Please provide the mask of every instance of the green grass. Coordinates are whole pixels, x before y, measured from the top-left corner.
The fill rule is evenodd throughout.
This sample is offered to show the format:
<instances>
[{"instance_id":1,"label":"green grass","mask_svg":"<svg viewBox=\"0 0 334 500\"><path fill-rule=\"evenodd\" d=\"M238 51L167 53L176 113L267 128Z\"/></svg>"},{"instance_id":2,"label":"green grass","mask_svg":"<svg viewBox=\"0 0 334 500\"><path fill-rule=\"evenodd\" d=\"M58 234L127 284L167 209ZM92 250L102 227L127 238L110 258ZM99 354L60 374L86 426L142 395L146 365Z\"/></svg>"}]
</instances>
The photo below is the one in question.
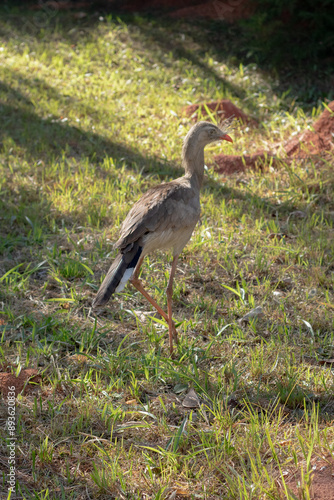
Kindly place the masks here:
<instances>
[{"instance_id":1,"label":"green grass","mask_svg":"<svg viewBox=\"0 0 334 500\"><path fill-rule=\"evenodd\" d=\"M334 355L334 218L332 157L315 158L224 177L217 175L211 167L213 156L222 151L228 154L252 153L283 142L312 123L322 110L320 101L306 112L290 95L278 94L274 78L252 65L244 66L206 41L207 25L198 25L195 38L193 25L182 22L169 23L140 17L79 19L58 13L43 30L36 25L36 14L29 12L23 17L10 10L1 18L0 85L1 150L0 155L0 361L18 372L25 367L39 369L43 382L17 399L17 499L134 499L191 498L262 499L296 498L288 492L287 477L303 469L302 498L308 498L312 465L318 457L334 457L333 359ZM259 128L234 128L234 144L214 145L206 149L207 176L202 193L202 220L180 259L174 290L174 314L181 340L173 360L169 356L166 323L157 318L147 302L129 285L96 317L90 312L91 301L114 255L112 245L129 207L148 187L179 175L182 140L192 123L181 114L184 105L227 97L260 122ZM141 274L147 286L165 308L170 258L158 253L147 258ZM181 401L191 387L204 404L192 410L183 407ZM6 474L7 454L5 425L1 425L1 463ZM237 321L258 305L265 313L247 323ZM2 499L8 496L6 475L0 484ZM284 239L268 237L273 233L285 233Z\"/></svg>"}]
</instances>

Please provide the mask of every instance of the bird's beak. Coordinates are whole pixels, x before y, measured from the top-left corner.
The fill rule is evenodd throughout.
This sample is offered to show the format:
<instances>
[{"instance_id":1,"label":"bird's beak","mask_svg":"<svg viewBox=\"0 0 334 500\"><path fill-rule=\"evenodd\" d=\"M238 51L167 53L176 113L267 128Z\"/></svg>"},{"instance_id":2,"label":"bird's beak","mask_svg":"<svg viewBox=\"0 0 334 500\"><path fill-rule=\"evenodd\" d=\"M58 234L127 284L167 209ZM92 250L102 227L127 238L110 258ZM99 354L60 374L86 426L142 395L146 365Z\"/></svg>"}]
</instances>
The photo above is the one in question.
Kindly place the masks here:
<instances>
[{"instance_id":1,"label":"bird's beak","mask_svg":"<svg viewBox=\"0 0 334 500\"><path fill-rule=\"evenodd\" d=\"M225 140L229 142L233 143L233 140L232 139L229 135L225 134L219 138L222 140Z\"/></svg>"}]
</instances>

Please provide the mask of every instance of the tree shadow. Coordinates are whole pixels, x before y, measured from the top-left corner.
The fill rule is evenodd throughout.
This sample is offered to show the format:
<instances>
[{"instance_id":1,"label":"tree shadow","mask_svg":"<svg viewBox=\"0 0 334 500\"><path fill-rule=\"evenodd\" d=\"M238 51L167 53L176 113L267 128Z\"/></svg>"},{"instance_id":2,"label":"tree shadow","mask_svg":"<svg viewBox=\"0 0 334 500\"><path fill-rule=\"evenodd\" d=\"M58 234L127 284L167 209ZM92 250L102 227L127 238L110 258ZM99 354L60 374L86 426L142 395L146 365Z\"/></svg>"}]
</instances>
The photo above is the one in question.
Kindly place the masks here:
<instances>
[{"instance_id":1,"label":"tree shadow","mask_svg":"<svg viewBox=\"0 0 334 500\"><path fill-rule=\"evenodd\" d=\"M106 138L94 132L87 131L63 121L59 118L38 116L34 106L28 96L11 86L1 83L0 94L5 95L13 104L3 103L0 107L0 142L3 148L13 148L27 163L35 165L35 169L43 169L43 164L52 163L57 167L57 162L64 160L75 160L73 168L79 168L80 163L88 161L92 169L92 175L105 179L117 179L118 169L124 165L137 172L152 173L157 174L161 180L168 180L183 175L183 170L176 162L163 160L153 156L146 156L134 149ZM38 229L45 220L55 219L65 221L67 227L71 227L81 216L74 211L69 214L61 213L53 208L44 192L32 183L30 187L19 185L13 187L9 179L2 184L3 199L0 203L3 226L2 233L10 236L10 241L6 243L12 248L26 244L26 237L21 233L29 233L29 238L38 243L39 237L34 227L36 220ZM237 189L227 188L214 179L208 179L205 184L203 190L211 194L218 203L224 198L238 200L244 205L247 212L252 209L260 216L270 218L275 206L268 200L261 198L255 194L246 194ZM60 100L65 97L55 88L34 77L33 83L24 78L25 86L33 85L47 93L47 98ZM110 169L104 160L108 157L112 157L116 168ZM296 208L293 203L284 206L286 211L292 211ZM84 105L86 114L95 111ZM87 210L93 207L83 207L82 211ZM109 223L101 221L102 226Z\"/></svg>"},{"instance_id":2,"label":"tree shadow","mask_svg":"<svg viewBox=\"0 0 334 500\"><path fill-rule=\"evenodd\" d=\"M48 100L62 101L68 97L75 103L76 99L62 94L56 88L37 78L30 80L15 72L16 80L21 86L20 90L11 85L0 83L0 152L9 166L6 175L0 184L1 191L0 202L0 233L3 240L0 244L0 254L25 245L29 242L39 243L44 239L37 234L42 227L50 226L50 220L55 220L60 224L71 227L80 221L82 213L91 211L94 207L81 205L81 212L62 213L51 204L44 187L40 186L32 179L28 183L24 177L30 175L31 170L35 170L40 178L46 171L57 182L57 172L61 165L69 163L72 174L83 165L88 165L92 176L113 181L118 180L119 170L124 168L149 175L153 174L168 179L182 175L182 169L175 163L155 156L142 154L138 149L128 147L122 143L107 138L95 132L85 130L66 121L59 116L39 115L32 100L28 95L33 86L35 92L45 94ZM85 114L93 115L95 110L80 101ZM10 159L14 155L22 164L14 167ZM112 159L113 168L108 162L108 158ZM17 178L17 169L22 173ZM38 111L43 114L42 106Z\"/></svg>"},{"instance_id":3,"label":"tree shadow","mask_svg":"<svg viewBox=\"0 0 334 500\"><path fill-rule=\"evenodd\" d=\"M185 26L184 20L175 22L165 17L157 17L150 14L144 14L140 16L122 12L119 4L101 2L96 4L93 11L84 9L85 16L81 19L75 18L75 12L70 11L64 12L55 10L25 11L26 15L22 24L22 16L14 10L5 14L6 24L0 26L0 37L5 39L26 36L25 42L32 47L35 39L47 39L51 34L74 45L84 37L88 41L94 41L94 32L101 23L100 19L105 19L99 14L116 16L120 25L124 23L133 28L131 32L131 38L135 44L139 44L150 57L152 64L159 63L168 66L184 60L189 62L194 69L195 73L208 81L213 81L227 90L230 95L242 100L247 96L246 92L241 86L231 82L211 66L204 60L206 53L214 48L206 37L208 26L205 22L198 34L199 40L198 48L190 50L182 39ZM258 118L261 111L257 105L256 101L248 98L247 107L254 116ZM196 30L196 23L189 21L186 26L188 31ZM100 5L100 11L95 10Z\"/></svg>"},{"instance_id":4,"label":"tree shadow","mask_svg":"<svg viewBox=\"0 0 334 500\"><path fill-rule=\"evenodd\" d=\"M132 38L142 44L150 53L153 61L159 59L158 51L171 55L173 61L188 60L201 75L222 85L233 95L241 99L245 98L245 91L239 86L230 82L213 68L204 62L203 57L206 53L225 60L234 61L236 68L241 63L245 65L255 62L263 72L271 73L277 82L274 90L281 92L290 90L291 99L298 99L298 105L307 109L326 97L332 98L333 55L327 50L322 52L315 48L313 37L305 36L302 23L296 27L303 35L290 51L291 41L296 34L292 24L284 24L284 18L270 24L270 31L263 34L271 40L275 40L275 44L262 42L258 26L262 13L256 13L248 20L232 24L220 19L217 12L217 20L183 19L170 18L166 15L171 9L145 9L145 2L138 14L125 12L126 2L100 0L80 7L80 16L77 10L64 10L55 2L41 4L41 9L33 10L25 9L23 17L21 3L17 1L17 8L13 7L13 2L2 7L2 16L6 23L0 26L0 37L5 38L26 35L32 39L47 37L52 33L69 42L75 43L83 36L88 39L104 17L110 15L119 22L137 28L137 33L131 33ZM191 36L197 47L189 50L183 38L184 32ZM256 101L248 99L247 104L253 114L258 115L259 111ZM25 7L30 3L36 6L37 2L24 2Z\"/></svg>"},{"instance_id":5,"label":"tree shadow","mask_svg":"<svg viewBox=\"0 0 334 500\"><path fill-rule=\"evenodd\" d=\"M134 35L142 45L158 62L162 62L166 65L173 65L172 61L161 60L161 54L171 56L174 61L186 60L197 69L201 77L214 81L216 84L220 84L228 90L231 94L240 99L244 99L247 95L245 90L240 86L234 83L230 82L217 71L203 60L206 50L210 47L204 46L195 50L191 50L182 43L182 25L178 27L166 19L154 20L150 17L146 18L148 22L144 23L136 17L128 14L126 18L132 25L138 27L139 33ZM165 36L167 29L172 31L171 39ZM156 26L162 30L155 29Z\"/></svg>"},{"instance_id":6,"label":"tree shadow","mask_svg":"<svg viewBox=\"0 0 334 500\"><path fill-rule=\"evenodd\" d=\"M166 172L166 161L149 155L145 156L134 148L130 148L119 142L108 139L95 132L91 132L74 125L68 123L67 119L57 116L41 116L37 114L35 106L29 98L18 90L4 83L0 83L0 95L5 96L10 105L3 98L0 107L0 139L2 146L10 139L13 147L22 149L26 158L29 162L50 161L60 158L64 155L79 160L87 157L91 163L101 164L107 156L112 157L115 161L116 166L122 166L125 160L129 168L141 169L145 171ZM20 76L19 80L27 90L32 87L46 94L48 100L54 99L61 103L67 96L62 94L55 88L37 78L29 80ZM95 109L79 101L84 113L93 116ZM102 165L100 165L99 173L104 176L105 172ZM75 104L76 99L71 96L70 100Z\"/></svg>"},{"instance_id":7,"label":"tree shadow","mask_svg":"<svg viewBox=\"0 0 334 500\"><path fill-rule=\"evenodd\" d=\"M95 166L94 174L104 179L108 176L117 176L117 168L126 164L127 168L146 173L153 172L166 180L182 175L182 170L176 162L164 160L155 156L146 155L133 147L129 148L122 143L72 124L61 117L38 114L28 92L32 89L52 100L69 105L80 106L84 114L94 117L95 110L78 97L68 96L39 78L32 76L30 80L15 70L15 79L27 93L4 83L0 84L0 94L3 98L0 107L0 140L3 146L22 150L22 157L30 163L53 162L65 157L74 159L78 162L84 160ZM138 28L133 35L133 41L143 44L144 49L152 58L152 62L160 61L163 54L172 54L169 64L184 59L188 60L205 76L225 85L228 83L213 69L203 62L202 58L210 43L195 51L190 51L179 41L172 40L164 36L167 32L165 28L171 29L173 36L182 34L182 23L176 24L170 21L156 20L149 27L146 23L146 18L129 15L120 18L118 23L126 22ZM21 13L10 10L5 17L7 24L1 26L1 37L27 35L26 43L32 48L37 38L50 36L73 43L84 37L93 40L93 32L99 22L99 13L95 12L81 20L75 19L73 15L57 13L49 19L47 26L42 29L28 17L34 19L35 13L31 11L24 23L20 26ZM223 197L241 200L246 208L255 207L263 217L271 217L271 213L275 207L269 200L265 200L253 194L244 194L237 189L223 187L217 182L211 181L203 188L210 190L217 202ZM12 216L18 207L3 204L2 209L6 220ZM229 90L234 96L244 97L243 89L229 83ZM116 170L112 171L105 166L104 161L106 157L113 157ZM42 196L36 201L43 213L47 210L46 199ZM26 202L20 210L29 209L29 196L24 196ZM292 203L286 206L286 210L294 210L296 206ZM155 29L155 23L163 28L162 33ZM109 110L111 120L116 119ZM30 195L35 197L33 186ZM12 198L16 197L14 192Z\"/></svg>"},{"instance_id":8,"label":"tree shadow","mask_svg":"<svg viewBox=\"0 0 334 500\"><path fill-rule=\"evenodd\" d=\"M199 18L169 18L168 14L183 6L162 9L159 17L159 11L142 7L139 14L147 21L153 21L160 28L166 28L166 33L162 34L153 30L140 17L125 15L128 22L139 27L144 35L148 36L168 52L172 51L175 59L186 58L199 68L205 71L208 77L225 84L225 88L239 98L243 99L244 93L240 86L232 85L225 79L202 61L204 55L209 52L214 58L227 60L238 68L241 62L244 66L255 63L262 72L271 76L273 81L272 87L277 93L290 92L290 99L298 100L298 106L307 110L325 98L332 100L334 96L333 88L334 46L333 32L334 26L334 10L323 6L312 12L310 6L295 3L288 7L268 0L261 0L258 8L249 18L238 20L232 23L219 18L219 9L217 9L217 19L206 20ZM184 31L191 36L199 47L190 52L180 40ZM252 112L258 113L256 102ZM246 103L252 107L252 103Z\"/></svg>"}]
</instances>

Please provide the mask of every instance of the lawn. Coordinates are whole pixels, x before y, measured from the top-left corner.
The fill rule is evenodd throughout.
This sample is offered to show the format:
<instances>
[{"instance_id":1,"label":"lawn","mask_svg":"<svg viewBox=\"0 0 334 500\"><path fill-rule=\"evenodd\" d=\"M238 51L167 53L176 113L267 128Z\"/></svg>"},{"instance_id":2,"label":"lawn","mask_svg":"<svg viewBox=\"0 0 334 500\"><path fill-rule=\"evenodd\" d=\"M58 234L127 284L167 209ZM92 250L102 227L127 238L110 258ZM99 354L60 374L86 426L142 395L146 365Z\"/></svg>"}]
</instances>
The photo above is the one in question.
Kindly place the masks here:
<instances>
[{"instance_id":1,"label":"lawn","mask_svg":"<svg viewBox=\"0 0 334 500\"><path fill-rule=\"evenodd\" d=\"M136 15L126 16L49 12L47 20L41 13L6 8L0 12L0 335L0 363L3 373L36 375L17 396L15 434L16 493L9 494L8 402L4 396L1 402L1 499L239 499L312 499L312 469L333 466L334 450L334 247L333 154L284 162L284 142L311 125L324 108L325 97L304 101L291 91L285 93L277 75L250 61L247 65L235 54L231 28L203 22L170 21ZM183 174L180 165L182 141L193 122L181 111L186 105L228 98L260 124L256 127L235 124L230 133L235 143L214 144L205 149L206 177L202 191L202 218L179 261L174 290L174 314L180 340L173 358L169 357L168 326L130 284L98 313L91 311L91 302L115 254L112 245L117 240L120 224L134 201L149 187ZM213 170L213 157L218 154L251 154L274 146L283 161L232 175L220 175ZM171 256L159 252L146 258L141 275L146 287L164 307ZM232 45L213 43L220 29ZM261 314L242 320L249 311L261 306Z\"/></svg>"}]
</instances>

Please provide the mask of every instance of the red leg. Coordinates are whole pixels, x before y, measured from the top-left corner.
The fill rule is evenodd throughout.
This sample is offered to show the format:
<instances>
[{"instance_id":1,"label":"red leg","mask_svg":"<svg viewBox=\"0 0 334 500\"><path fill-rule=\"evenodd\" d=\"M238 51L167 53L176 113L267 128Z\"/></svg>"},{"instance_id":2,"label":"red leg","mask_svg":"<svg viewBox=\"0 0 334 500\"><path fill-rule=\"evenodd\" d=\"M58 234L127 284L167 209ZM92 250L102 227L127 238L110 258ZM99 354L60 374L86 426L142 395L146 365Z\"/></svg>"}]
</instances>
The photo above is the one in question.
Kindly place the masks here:
<instances>
[{"instance_id":1,"label":"red leg","mask_svg":"<svg viewBox=\"0 0 334 500\"><path fill-rule=\"evenodd\" d=\"M176 270L178 259L178 255L174 256L171 268L170 275L167 287L167 298L168 314L169 334L170 352L172 355L173 349L173 336L176 343L178 342L176 329L174 324L172 320L172 305L173 285L173 281Z\"/></svg>"},{"instance_id":2,"label":"red leg","mask_svg":"<svg viewBox=\"0 0 334 500\"><path fill-rule=\"evenodd\" d=\"M171 339L171 331L177 343L177 334L176 329L171 316L171 320L170 322L169 317L157 303L149 294L144 288L139 277L139 272L144 258L141 258L138 263L135 270L133 275L130 281L133 286L148 300L164 319L168 322L169 328L169 336ZM167 304L168 302L168 292L167 294ZM172 353L172 346L171 351ZM174 273L175 275L175 270Z\"/></svg>"}]
</instances>

